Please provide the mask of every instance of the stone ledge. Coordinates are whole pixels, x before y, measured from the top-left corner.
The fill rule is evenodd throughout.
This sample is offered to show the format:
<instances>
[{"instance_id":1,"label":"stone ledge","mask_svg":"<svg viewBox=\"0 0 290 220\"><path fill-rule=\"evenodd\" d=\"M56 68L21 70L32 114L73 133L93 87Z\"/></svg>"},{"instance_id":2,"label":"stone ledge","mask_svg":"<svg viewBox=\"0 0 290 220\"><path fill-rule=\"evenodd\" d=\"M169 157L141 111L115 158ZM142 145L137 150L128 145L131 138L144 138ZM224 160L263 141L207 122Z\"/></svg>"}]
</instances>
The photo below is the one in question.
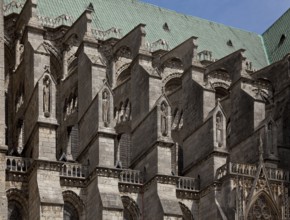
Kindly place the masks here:
<instances>
[{"instance_id":1,"label":"stone ledge","mask_svg":"<svg viewBox=\"0 0 290 220\"><path fill-rule=\"evenodd\" d=\"M20 182L27 183L28 181L28 177L27 173L20 173L16 171L12 171L6 170L6 182L9 181L16 182Z\"/></svg>"},{"instance_id":2,"label":"stone ledge","mask_svg":"<svg viewBox=\"0 0 290 220\"><path fill-rule=\"evenodd\" d=\"M78 187L83 188L87 187L87 184L89 182L85 179L70 177L60 177L60 184L61 186L65 186Z\"/></svg>"},{"instance_id":3,"label":"stone ledge","mask_svg":"<svg viewBox=\"0 0 290 220\"><path fill-rule=\"evenodd\" d=\"M185 190L178 189L177 188L176 193L177 198L182 199L198 200L200 197L200 193L197 191L193 192L195 191Z\"/></svg>"},{"instance_id":4,"label":"stone ledge","mask_svg":"<svg viewBox=\"0 0 290 220\"><path fill-rule=\"evenodd\" d=\"M119 182L119 191L125 193L142 193L143 185L144 184L137 184L127 183L123 183Z\"/></svg>"}]
</instances>

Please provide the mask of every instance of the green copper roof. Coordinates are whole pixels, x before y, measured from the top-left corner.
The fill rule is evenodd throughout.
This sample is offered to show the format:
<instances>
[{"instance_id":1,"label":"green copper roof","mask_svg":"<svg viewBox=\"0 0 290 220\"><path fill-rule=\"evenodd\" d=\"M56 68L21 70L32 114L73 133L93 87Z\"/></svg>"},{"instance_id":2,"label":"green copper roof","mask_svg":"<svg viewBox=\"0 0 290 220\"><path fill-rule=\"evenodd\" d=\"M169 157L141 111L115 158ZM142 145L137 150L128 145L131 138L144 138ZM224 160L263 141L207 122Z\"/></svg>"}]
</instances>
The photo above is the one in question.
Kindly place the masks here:
<instances>
[{"instance_id":1,"label":"green copper roof","mask_svg":"<svg viewBox=\"0 0 290 220\"><path fill-rule=\"evenodd\" d=\"M268 62L261 36L255 33L245 31L195 17L180 14L170 10L165 9L135 0L38 0L38 10L40 15L45 17L56 18L64 14L70 16L75 21L92 2L94 7L93 24L94 28L105 31L113 27L122 29L123 34L127 33L140 23L146 24L147 42L152 43L162 39L166 41L171 49L186 40L192 36L198 37L198 51L208 50L212 51L213 57L219 59L237 50L242 48L246 49L246 56L253 64L254 68L260 69L268 64ZM228 40L232 42L232 47L227 44ZM168 29L164 28L166 22ZM12 1L5 0L6 3Z\"/></svg>"},{"instance_id":2,"label":"green copper roof","mask_svg":"<svg viewBox=\"0 0 290 220\"><path fill-rule=\"evenodd\" d=\"M267 49L267 51L270 63L276 62L277 61L283 58L286 54L290 52L290 9L289 9L266 31L262 35L264 40L265 46Z\"/></svg>"}]
</instances>

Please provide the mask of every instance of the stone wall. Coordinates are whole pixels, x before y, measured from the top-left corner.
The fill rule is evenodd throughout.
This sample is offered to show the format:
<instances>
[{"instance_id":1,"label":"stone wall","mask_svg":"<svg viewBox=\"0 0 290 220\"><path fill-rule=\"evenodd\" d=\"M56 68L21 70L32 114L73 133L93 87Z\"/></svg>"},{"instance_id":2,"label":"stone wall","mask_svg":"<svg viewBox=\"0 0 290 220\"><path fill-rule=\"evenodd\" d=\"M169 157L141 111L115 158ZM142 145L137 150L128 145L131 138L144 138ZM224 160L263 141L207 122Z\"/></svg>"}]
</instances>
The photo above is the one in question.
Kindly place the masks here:
<instances>
[{"instance_id":1,"label":"stone wall","mask_svg":"<svg viewBox=\"0 0 290 220\"><path fill-rule=\"evenodd\" d=\"M95 21L94 9L97 5L90 4L71 25L65 25L71 19L69 15L62 15L57 18L42 17L41 5L49 3L44 1L28 0L24 5L12 2L4 7L0 1L0 196L0 219L6 219L16 211L29 219L62 219L68 216L73 219L121 220L125 218L134 219L172 220L191 219L245 219L254 202L267 197L265 207L271 208L272 219L289 219L288 207L289 163L290 130L289 117L289 57L258 71L253 70L242 49L237 50L218 60L213 59L210 51L199 51L197 37L192 37L170 50L165 40L156 41L154 48L148 41L145 24L140 24L122 37L114 27L106 31L94 29ZM13 13L3 19L2 7L5 11L22 9L21 13ZM205 57L210 54L210 59L200 60ZM156 45L162 48L155 51Z\"/></svg>"}]
</instances>

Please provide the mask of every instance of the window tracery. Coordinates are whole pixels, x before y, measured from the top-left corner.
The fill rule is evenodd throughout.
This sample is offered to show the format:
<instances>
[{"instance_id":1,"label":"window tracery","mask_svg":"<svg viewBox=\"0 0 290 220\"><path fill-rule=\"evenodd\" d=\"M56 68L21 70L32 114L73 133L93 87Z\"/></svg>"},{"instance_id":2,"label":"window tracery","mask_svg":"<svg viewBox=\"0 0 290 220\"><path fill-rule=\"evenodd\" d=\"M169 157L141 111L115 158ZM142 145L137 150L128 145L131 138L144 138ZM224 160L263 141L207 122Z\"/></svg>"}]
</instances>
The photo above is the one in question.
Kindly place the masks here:
<instances>
[{"instance_id":1,"label":"window tracery","mask_svg":"<svg viewBox=\"0 0 290 220\"><path fill-rule=\"evenodd\" d=\"M121 198L124 206L123 217L124 220L135 220L139 219L140 215L140 211L138 206L136 202L134 200L127 196L122 196Z\"/></svg>"},{"instance_id":2,"label":"window tracery","mask_svg":"<svg viewBox=\"0 0 290 220\"><path fill-rule=\"evenodd\" d=\"M250 220L277 220L279 219L277 214L273 208L273 207L265 196L266 195L262 195L258 197L258 198L254 203L250 209L247 219Z\"/></svg>"},{"instance_id":3,"label":"window tracery","mask_svg":"<svg viewBox=\"0 0 290 220\"><path fill-rule=\"evenodd\" d=\"M183 215L182 220L193 220L193 218L192 214L190 210L187 206L180 202L180 204L179 202Z\"/></svg>"}]
</instances>

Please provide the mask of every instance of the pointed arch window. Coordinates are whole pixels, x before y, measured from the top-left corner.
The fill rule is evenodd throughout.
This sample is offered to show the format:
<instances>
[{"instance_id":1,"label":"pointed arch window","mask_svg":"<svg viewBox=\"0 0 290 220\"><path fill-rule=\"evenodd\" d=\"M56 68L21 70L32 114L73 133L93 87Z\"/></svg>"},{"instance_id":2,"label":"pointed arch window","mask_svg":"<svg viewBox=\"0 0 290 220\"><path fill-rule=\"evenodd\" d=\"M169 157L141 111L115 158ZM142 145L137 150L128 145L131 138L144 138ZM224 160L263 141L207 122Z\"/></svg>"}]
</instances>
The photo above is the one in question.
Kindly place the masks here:
<instances>
[{"instance_id":1,"label":"pointed arch window","mask_svg":"<svg viewBox=\"0 0 290 220\"><path fill-rule=\"evenodd\" d=\"M261 194L252 205L249 211L247 219L250 220L279 220L277 212L274 208L273 203L272 205L268 197L267 196L263 194Z\"/></svg>"},{"instance_id":2,"label":"pointed arch window","mask_svg":"<svg viewBox=\"0 0 290 220\"><path fill-rule=\"evenodd\" d=\"M194 220L191 212L189 208L183 204L184 203L179 202L183 215L182 220Z\"/></svg>"},{"instance_id":3,"label":"pointed arch window","mask_svg":"<svg viewBox=\"0 0 290 220\"><path fill-rule=\"evenodd\" d=\"M284 34L282 34L279 41L278 45L279 47L284 43L286 39L286 35Z\"/></svg>"}]
</instances>

